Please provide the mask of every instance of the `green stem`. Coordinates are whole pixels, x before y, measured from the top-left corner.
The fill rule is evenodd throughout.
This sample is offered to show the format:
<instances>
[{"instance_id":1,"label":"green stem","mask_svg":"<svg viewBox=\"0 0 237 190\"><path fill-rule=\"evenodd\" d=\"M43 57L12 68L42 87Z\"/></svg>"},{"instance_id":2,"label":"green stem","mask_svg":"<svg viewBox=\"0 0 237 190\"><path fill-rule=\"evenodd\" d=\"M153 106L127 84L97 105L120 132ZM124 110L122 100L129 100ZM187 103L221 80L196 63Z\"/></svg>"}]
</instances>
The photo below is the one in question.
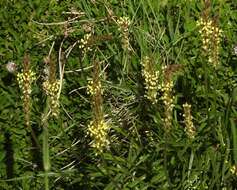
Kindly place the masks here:
<instances>
[{"instance_id":1,"label":"green stem","mask_svg":"<svg viewBox=\"0 0 237 190\"><path fill-rule=\"evenodd\" d=\"M45 172L44 185L45 183L45 190L49 190L49 181L48 174L49 173Z\"/></svg>"},{"instance_id":2,"label":"green stem","mask_svg":"<svg viewBox=\"0 0 237 190\"><path fill-rule=\"evenodd\" d=\"M45 190L49 190L49 184L48 173L50 170L50 161L49 148L49 144L48 140L49 136L48 127L48 121L49 105L49 101L47 98L46 105L44 113L44 116L42 120L43 124L43 163L45 174L44 182L45 186Z\"/></svg>"},{"instance_id":3,"label":"green stem","mask_svg":"<svg viewBox=\"0 0 237 190\"><path fill-rule=\"evenodd\" d=\"M208 127L210 122L209 121L209 77L208 79L209 73L209 69L206 63L205 64L204 68L205 72L205 80L204 78L205 86L205 92L206 98L205 96L206 100L205 99L206 107L206 114L208 118L207 123L208 123Z\"/></svg>"},{"instance_id":4,"label":"green stem","mask_svg":"<svg viewBox=\"0 0 237 190\"><path fill-rule=\"evenodd\" d=\"M123 52L122 61L123 66L122 79L124 79L126 75L128 75L129 66L128 65L128 58L129 60L128 54L128 50L125 49Z\"/></svg>"},{"instance_id":5,"label":"green stem","mask_svg":"<svg viewBox=\"0 0 237 190\"><path fill-rule=\"evenodd\" d=\"M48 172L50 170L50 166L49 151L48 136L49 136L48 131L48 126L44 126L43 133L43 156L44 170Z\"/></svg>"},{"instance_id":6,"label":"green stem","mask_svg":"<svg viewBox=\"0 0 237 190\"><path fill-rule=\"evenodd\" d=\"M224 181L226 173L225 175L225 173L227 169L228 165L228 161L230 152L230 140L228 135L227 133L226 142L226 150L224 156L225 154L224 161L222 169L222 184Z\"/></svg>"},{"instance_id":7,"label":"green stem","mask_svg":"<svg viewBox=\"0 0 237 190\"><path fill-rule=\"evenodd\" d=\"M188 180L190 177L190 175L193 163L194 157L194 152L192 147L189 163L188 170Z\"/></svg>"},{"instance_id":8,"label":"green stem","mask_svg":"<svg viewBox=\"0 0 237 190\"><path fill-rule=\"evenodd\" d=\"M50 170L50 163L49 154L49 150L48 135L49 137L48 131L48 127L49 126L45 125L43 127L43 162L45 174L45 190L49 190L49 186L48 173Z\"/></svg>"},{"instance_id":9,"label":"green stem","mask_svg":"<svg viewBox=\"0 0 237 190\"><path fill-rule=\"evenodd\" d=\"M170 189L172 186L172 184L169 176L168 165L167 155L168 145L168 135L166 130L165 133L165 142L164 157L164 164L166 176L169 186Z\"/></svg>"},{"instance_id":10,"label":"green stem","mask_svg":"<svg viewBox=\"0 0 237 190\"><path fill-rule=\"evenodd\" d=\"M231 118L230 121L231 130L233 138L233 156L235 164L236 166L237 162L237 133L236 126L235 122L233 118Z\"/></svg>"}]
</instances>

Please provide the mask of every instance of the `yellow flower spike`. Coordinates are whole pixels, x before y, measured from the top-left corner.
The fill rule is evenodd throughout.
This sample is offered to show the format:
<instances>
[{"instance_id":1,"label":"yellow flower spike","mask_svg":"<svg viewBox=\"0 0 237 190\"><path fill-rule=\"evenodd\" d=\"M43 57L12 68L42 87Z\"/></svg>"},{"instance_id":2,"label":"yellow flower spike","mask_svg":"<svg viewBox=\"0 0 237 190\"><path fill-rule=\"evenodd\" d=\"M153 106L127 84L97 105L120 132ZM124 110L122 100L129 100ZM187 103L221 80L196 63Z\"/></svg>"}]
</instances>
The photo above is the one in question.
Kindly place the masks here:
<instances>
[{"instance_id":1,"label":"yellow flower spike","mask_svg":"<svg viewBox=\"0 0 237 190\"><path fill-rule=\"evenodd\" d=\"M173 78L174 74L178 74L177 73L182 67L182 66L178 64L174 64L172 65L168 65L162 66L162 72L161 74L163 79L161 85L159 85L159 90L161 91L162 95L160 99L163 101L164 107L164 124L165 130L169 131L170 130L172 126L173 112L175 97L173 94L173 89L174 85Z\"/></svg>"},{"instance_id":2,"label":"yellow flower spike","mask_svg":"<svg viewBox=\"0 0 237 190\"><path fill-rule=\"evenodd\" d=\"M231 166L230 171L232 174L233 175L237 176L237 166L236 165L232 165L234 166Z\"/></svg>"},{"instance_id":3,"label":"yellow flower spike","mask_svg":"<svg viewBox=\"0 0 237 190\"><path fill-rule=\"evenodd\" d=\"M202 48L207 57L208 62L214 66L215 68L218 66L219 62L219 56L220 42L222 34L222 33L221 29L219 29L216 23L212 20L205 18L200 18L199 22L198 20L197 22L197 26L200 28L199 31L202 41Z\"/></svg>"},{"instance_id":4,"label":"yellow flower spike","mask_svg":"<svg viewBox=\"0 0 237 190\"><path fill-rule=\"evenodd\" d=\"M119 17L116 22L117 22L119 28L118 29L121 33L121 40L123 49L125 49L129 51L131 50L129 40L129 26L131 25L131 21L130 21L129 17Z\"/></svg>"},{"instance_id":5,"label":"yellow flower spike","mask_svg":"<svg viewBox=\"0 0 237 190\"><path fill-rule=\"evenodd\" d=\"M93 140L91 141L90 146L94 148L100 153L106 148L108 148L109 144L108 137L107 139L107 134L109 129L109 125L103 120L102 120L97 123L94 121L91 122L88 127L88 133Z\"/></svg>"},{"instance_id":6,"label":"yellow flower spike","mask_svg":"<svg viewBox=\"0 0 237 190\"><path fill-rule=\"evenodd\" d=\"M23 68L21 72L17 74L17 78L18 84L23 95L22 97L23 101L23 105L25 120L25 125L30 128L30 129L35 140L37 142L36 138L33 133L31 129L30 123L30 119L31 101L31 97L30 97L32 90L32 84L36 79L36 75L30 68L30 64L29 57L26 55L25 55L23 63Z\"/></svg>"},{"instance_id":7,"label":"yellow flower spike","mask_svg":"<svg viewBox=\"0 0 237 190\"><path fill-rule=\"evenodd\" d=\"M109 147L108 135L109 127L105 121L104 120L103 105L103 101L102 97L103 91L100 79L100 65L98 61L94 61L93 66L93 75L92 80L88 80L87 92L91 97L91 101L93 117L92 120L88 126L88 131L87 133L90 137L92 141L91 140L90 146L96 150L96 155L103 152L104 149Z\"/></svg>"},{"instance_id":8,"label":"yellow flower spike","mask_svg":"<svg viewBox=\"0 0 237 190\"><path fill-rule=\"evenodd\" d=\"M160 71L156 71L154 65L152 65L151 60L148 56L144 57L144 58L141 63L142 65L142 75L145 81L145 85L146 93L145 97L150 100L153 104L157 102L157 92L159 88L158 84L159 72Z\"/></svg>"},{"instance_id":9,"label":"yellow flower spike","mask_svg":"<svg viewBox=\"0 0 237 190\"><path fill-rule=\"evenodd\" d=\"M92 80L90 80L89 82L88 80L87 92L88 94L93 96L94 95L100 91L101 94L103 94L102 85L101 87L101 83L99 80L98 83L99 84L95 85Z\"/></svg>"},{"instance_id":10,"label":"yellow flower spike","mask_svg":"<svg viewBox=\"0 0 237 190\"><path fill-rule=\"evenodd\" d=\"M80 40L80 44L79 47L82 51L83 55L84 54L89 51L92 51L92 47L91 49L90 44L91 46L90 41L92 37L92 34L90 33L86 34L85 34L83 38Z\"/></svg>"},{"instance_id":11,"label":"yellow flower spike","mask_svg":"<svg viewBox=\"0 0 237 190\"><path fill-rule=\"evenodd\" d=\"M59 113L59 108L58 91L60 86L60 82L59 80L51 81L47 80L43 82L43 88L47 96L49 96L49 102L52 116L57 117Z\"/></svg>"},{"instance_id":12,"label":"yellow flower spike","mask_svg":"<svg viewBox=\"0 0 237 190\"><path fill-rule=\"evenodd\" d=\"M186 104L183 104L184 114L183 113L185 127L185 131L189 138L193 139L195 135L196 131L192 120L193 118L191 114L191 105L188 104L188 103L184 103Z\"/></svg>"},{"instance_id":13,"label":"yellow flower spike","mask_svg":"<svg viewBox=\"0 0 237 190\"><path fill-rule=\"evenodd\" d=\"M23 72L17 74L17 78L18 84L20 88L20 89L25 90L23 89L28 89L28 92L31 92L31 88L30 86L36 79L36 74L31 70L30 70L26 72L25 71L21 71Z\"/></svg>"}]
</instances>

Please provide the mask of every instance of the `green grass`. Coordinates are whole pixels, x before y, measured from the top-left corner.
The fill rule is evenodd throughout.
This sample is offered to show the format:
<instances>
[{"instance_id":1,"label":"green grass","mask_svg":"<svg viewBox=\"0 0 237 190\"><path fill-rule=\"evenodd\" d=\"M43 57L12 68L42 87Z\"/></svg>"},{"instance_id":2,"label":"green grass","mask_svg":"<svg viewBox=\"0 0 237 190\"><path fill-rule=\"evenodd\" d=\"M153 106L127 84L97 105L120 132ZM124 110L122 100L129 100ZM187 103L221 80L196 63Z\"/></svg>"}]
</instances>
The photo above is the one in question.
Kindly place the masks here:
<instances>
[{"instance_id":1,"label":"green grass","mask_svg":"<svg viewBox=\"0 0 237 190\"><path fill-rule=\"evenodd\" d=\"M208 53L202 50L202 40L197 22L203 15L205 8L204 1L197 2L193 0L129 0L119 1L115 0L47 1L34 0L24 1L14 0L10 1L0 1L1 38L0 43L0 143L0 189L37 189L68 189L143 190L161 189L186 190L198 189L229 190L236 189L237 179L237 131L236 127L237 109L237 55L234 51L237 41L237 4L233 1L210 0L209 18L216 21L216 25L223 31L220 43L219 64L216 68L208 62ZM94 66L97 61L100 66L99 76L103 91L103 104L98 105L103 109L104 119L110 127L107 135L111 145L100 154L90 146L92 140L88 132L88 125L95 117L95 103L87 91L88 82L96 76ZM32 131L25 127L22 94L17 82L17 74L23 67L24 54L29 54L32 70L37 74L37 79L32 85L30 123L40 145L40 149L32 136ZM46 77L44 72L45 66L44 60L50 54L56 66L56 78L61 79L62 89L59 100L60 106L60 113L58 118L51 117L49 100L42 87ZM160 72L156 83L162 88L157 90L157 102L153 103L145 97L147 92L145 80L142 74L142 61L146 56L150 57L152 70ZM185 131L184 113L183 106L186 102L191 105L192 120L195 128L194 138L190 138ZM173 81L173 87L170 96L174 96L173 109L170 113L162 98L166 92L164 86L166 81ZM88 44L92 50L84 53L79 46L86 33L93 34ZM128 17L131 22L127 33L117 22L120 17ZM5 66L10 61L16 63L18 70L14 73L8 72ZM171 128L167 130L164 120L171 113ZM123 45L123 39L128 34L130 51ZM215 52L215 48L210 48L209 53ZM68 14L71 10L80 14ZM165 65L169 68L162 74ZM170 72L172 77L166 77Z\"/></svg>"}]
</instances>

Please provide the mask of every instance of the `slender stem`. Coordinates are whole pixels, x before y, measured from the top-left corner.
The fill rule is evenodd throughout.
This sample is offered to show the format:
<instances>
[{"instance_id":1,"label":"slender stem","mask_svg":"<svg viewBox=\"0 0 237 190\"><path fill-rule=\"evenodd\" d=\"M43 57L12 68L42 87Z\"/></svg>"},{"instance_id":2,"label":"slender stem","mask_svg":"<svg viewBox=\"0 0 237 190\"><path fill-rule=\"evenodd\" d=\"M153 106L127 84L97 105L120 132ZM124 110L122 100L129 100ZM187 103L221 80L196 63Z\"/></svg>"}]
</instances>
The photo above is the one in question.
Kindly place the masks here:
<instances>
[{"instance_id":1,"label":"slender stem","mask_svg":"<svg viewBox=\"0 0 237 190\"><path fill-rule=\"evenodd\" d=\"M172 184L169 176L168 165L167 160L168 162L167 157L168 143L168 134L167 133L169 132L165 131L165 142L164 157L164 164L166 176L169 186L170 189L172 186Z\"/></svg>"},{"instance_id":2,"label":"slender stem","mask_svg":"<svg viewBox=\"0 0 237 190\"><path fill-rule=\"evenodd\" d=\"M45 190L49 190L49 186L48 173L50 169L50 165L49 152L48 135L48 126L46 125L44 126L43 127L43 162L45 174L44 184L45 182Z\"/></svg>"},{"instance_id":3,"label":"slender stem","mask_svg":"<svg viewBox=\"0 0 237 190\"><path fill-rule=\"evenodd\" d=\"M226 169L228 166L228 161L230 153L230 140L228 134L226 136L226 150L224 155L225 155L224 159L224 163L222 169L222 182L224 182Z\"/></svg>"},{"instance_id":4,"label":"slender stem","mask_svg":"<svg viewBox=\"0 0 237 190\"><path fill-rule=\"evenodd\" d=\"M122 79L126 80L125 79L125 76L128 75L129 70L128 61L129 61L128 58L129 60L128 53L127 51L129 50L124 49L122 58L123 70L122 75ZM122 83L122 80L121 81Z\"/></svg>"},{"instance_id":5,"label":"slender stem","mask_svg":"<svg viewBox=\"0 0 237 190\"><path fill-rule=\"evenodd\" d=\"M45 183L45 190L49 190L49 183L48 172L45 172L44 185Z\"/></svg>"},{"instance_id":6,"label":"slender stem","mask_svg":"<svg viewBox=\"0 0 237 190\"><path fill-rule=\"evenodd\" d=\"M188 173L188 180L190 177L190 175L193 163L194 157L194 152L192 148L189 162Z\"/></svg>"},{"instance_id":7,"label":"slender stem","mask_svg":"<svg viewBox=\"0 0 237 190\"><path fill-rule=\"evenodd\" d=\"M49 136L48 127L49 104L49 100L47 98L46 105L44 113L44 116L42 120L43 128L43 163L45 174L44 182L45 186L45 190L49 190L49 182L48 173L50 170L50 161L49 148L49 144L48 140Z\"/></svg>"},{"instance_id":8,"label":"slender stem","mask_svg":"<svg viewBox=\"0 0 237 190\"><path fill-rule=\"evenodd\" d=\"M49 137L48 130L48 126L44 126L43 133L43 158L44 166L44 170L48 172L50 169L50 163L49 154L49 150L48 135Z\"/></svg>"},{"instance_id":9,"label":"slender stem","mask_svg":"<svg viewBox=\"0 0 237 190\"><path fill-rule=\"evenodd\" d=\"M236 166L237 163L237 133L236 126L235 122L233 118L230 118L230 123L231 129L233 140L233 159Z\"/></svg>"},{"instance_id":10,"label":"slender stem","mask_svg":"<svg viewBox=\"0 0 237 190\"><path fill-rule=\"evenodd\" d=\"M205 89L206 101L205 99L206 105L206 114L208 118L207 122L209 123L209 83L208 79L209 71L209 67L208 69L206 62L205 65L205 69L204 67L205 71L205 80L204 78L205 82Z\"/></svg>"}]
</instances>

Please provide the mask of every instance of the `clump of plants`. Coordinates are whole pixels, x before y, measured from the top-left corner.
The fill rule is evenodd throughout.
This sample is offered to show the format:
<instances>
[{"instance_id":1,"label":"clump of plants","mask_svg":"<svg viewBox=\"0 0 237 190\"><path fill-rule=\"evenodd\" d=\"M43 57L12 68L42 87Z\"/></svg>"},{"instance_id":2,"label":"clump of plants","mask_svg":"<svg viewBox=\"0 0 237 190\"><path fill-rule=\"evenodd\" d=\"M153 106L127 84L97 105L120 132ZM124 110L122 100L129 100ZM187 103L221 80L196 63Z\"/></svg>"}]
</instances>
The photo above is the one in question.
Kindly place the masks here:
<instances>
[{"instance_id":1,"label":"clump of plants","mask_svg":"<svg viewBox=\"0 0 237 190\"><path fill-rule=\"evenodd\" d=\"M180 189L184 190L199 189L210 189L235 190L237 180L237 136L236 123L237 111L236 48L237 34L235 29L237 25L236 6L234 2L228 1L207 0L198 2L194 1L100 1L91 1L73 2L67 1L1 2L0 17L3 21L1 35L6 37L0 42L0 54L3 65L0 69L0 139L3 143L0 147L0 189L130 189Z\"/></svg>"}]
</instances>

